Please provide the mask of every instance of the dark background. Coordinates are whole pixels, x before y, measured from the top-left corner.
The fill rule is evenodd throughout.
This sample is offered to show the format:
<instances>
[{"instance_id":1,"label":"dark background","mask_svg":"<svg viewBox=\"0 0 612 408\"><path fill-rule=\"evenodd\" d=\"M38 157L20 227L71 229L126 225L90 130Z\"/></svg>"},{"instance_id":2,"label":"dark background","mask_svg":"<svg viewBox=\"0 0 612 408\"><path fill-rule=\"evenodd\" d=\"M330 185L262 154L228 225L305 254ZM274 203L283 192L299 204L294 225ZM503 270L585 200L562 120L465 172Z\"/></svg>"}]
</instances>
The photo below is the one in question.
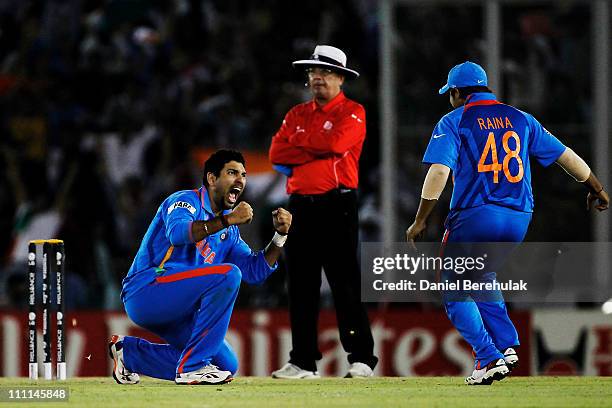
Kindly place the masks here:
<instances>
[{"instance_id":1,"label":"dark background","mask_svg":"<svg viewBox=\"0 0 612 408\"><path fill-rule=\"evenodd\" d=\"M368 134L361 161L360 211L362 240L380 240L379 182L378 51L379 18L378 2L365 0L316 2L209 0L142 1L10 0L0 2L0 307L24 307L26 248L17 247L18 239L38 222L66 242L68 308L121 308L117 293L147 227L161 201L175 190L197 188L201 181L201 163L192 162L195 149L228 147L265 153L288 108L308 98L303 75L291 68L291 61L308 57L317 43L340 47L348 54L348 66L361 72L361 78L345 86L347 95L367 108ZM503 6L503 101L533 113L549 130L589 161L591 150L590 12L587 5L571 2L541 7ZM414 216L426 167L419 163L435 122L451 108L446 97L437 94L452 66L467 59L484 64L483 14L480 6L415 6L396 8L399 135L397 200L400 208L400 230L404 230ZM534 162L532 170L537 209L527 239L533 241L591 241L590 219L584 210L584 190L558 167L544 169ZM263 287L241 291L239 306L285 306L283 266ZM431 221L427 240L439 241L449 197L448 190ZM270 229L263 217L245 233L254 248L260 248L269 239Z\"/></svg>"}]
</instances>

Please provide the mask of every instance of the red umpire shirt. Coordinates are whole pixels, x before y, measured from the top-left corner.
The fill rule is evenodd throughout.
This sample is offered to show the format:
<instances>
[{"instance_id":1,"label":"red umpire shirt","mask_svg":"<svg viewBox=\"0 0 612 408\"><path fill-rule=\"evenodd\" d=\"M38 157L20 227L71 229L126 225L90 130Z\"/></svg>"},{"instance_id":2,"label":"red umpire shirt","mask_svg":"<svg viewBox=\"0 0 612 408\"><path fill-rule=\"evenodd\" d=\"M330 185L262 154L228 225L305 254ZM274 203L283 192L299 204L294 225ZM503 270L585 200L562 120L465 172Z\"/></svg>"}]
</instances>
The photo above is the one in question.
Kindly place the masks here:
<instances>
[{"instance_id":1,"label":"red umpire shirt","mask_svg":"<svg viewBox=\"0 0 612 408\"><path fill-rule=\"evenodd\" d=\"M365 112L363 106L345 97L341 91L337 96L321 108L314 100L297 105L288 112L279 131L273 137L269 154L272 163L292 166L293 171L287 182L287 194L321 194L340 187L354 189L358 188L358 163L366 133Z\"/></svg>"}]
</instances>

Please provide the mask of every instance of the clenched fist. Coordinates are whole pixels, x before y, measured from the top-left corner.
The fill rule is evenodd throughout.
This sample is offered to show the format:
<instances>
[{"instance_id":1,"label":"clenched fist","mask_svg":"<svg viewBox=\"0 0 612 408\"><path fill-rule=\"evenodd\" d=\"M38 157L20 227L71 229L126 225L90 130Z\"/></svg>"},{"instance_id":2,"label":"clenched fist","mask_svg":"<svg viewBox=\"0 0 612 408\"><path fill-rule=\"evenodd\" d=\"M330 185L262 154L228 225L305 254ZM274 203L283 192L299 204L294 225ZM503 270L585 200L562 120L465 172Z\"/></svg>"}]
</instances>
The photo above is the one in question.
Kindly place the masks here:
<instances>
[{"instance_id":1,"label":"clenched fist","mask_svg":"<svg viewBox=\"0 0 612 408\"><path fill-rule=\"evenodd\" d=\"M248 223L252 221L253 215L253 210L251 206L246 202L242 201L235 207L231 213L227 215L227 220L230 225L238 225Z\"/></svg>"},{"instance_id":2,"label":"clenched fist","mask_svg":"<svg viewBox=\"0 0 612 408\"><path fill-rule=\"evenodd\" d=\"M274 229L280 234L284 235L288 234L291 224L292 220L292 216L290 212L280 207L272 212Z\"/></svg>"},{"instance_id":3,"label":"clenched fist","mask_svg":"<svg viewBox=\"0 0 612 408\"><path fill-rule=\"evenodd\" d=\"M595 208L600 211L608 210L610 200L608 195L606 191L602 189L597 193L589 193L587 197L587 210L591 210Z\"/></svg>"}]
</instances>

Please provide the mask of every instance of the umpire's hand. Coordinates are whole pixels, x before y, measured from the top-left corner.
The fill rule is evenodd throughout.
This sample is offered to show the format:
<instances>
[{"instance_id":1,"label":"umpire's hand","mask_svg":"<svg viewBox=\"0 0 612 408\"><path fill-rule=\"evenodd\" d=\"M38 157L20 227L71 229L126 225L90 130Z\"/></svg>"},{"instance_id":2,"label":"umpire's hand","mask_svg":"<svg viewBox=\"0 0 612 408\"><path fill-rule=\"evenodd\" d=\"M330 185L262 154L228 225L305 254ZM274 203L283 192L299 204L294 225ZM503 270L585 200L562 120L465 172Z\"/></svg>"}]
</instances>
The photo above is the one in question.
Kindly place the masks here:
<instances>
[{"instance_id":1,"label":"umpire's hand","mask_svg":"<svg viewBox=\"0 0 612 408\"><path fill-rule=\"evenodd\" d=\"M227 215L227 220L230 225L238 225L248 223L250 223L253 217L253 210L251 206L246 202L242 201L235 207L231 213Z\"/></svg>"},{"instance_id":2,"label":"umpire's hand","mask_svg":"<svg viewBox=\"0 0 612 408\"><path fill-rule=\"evenodd\" d=\"M291 225L292 219L292 214L288 211L280 207L272 212L274 228L278 233L284 235L288 234Z\"/></svg>"}]
</instances>

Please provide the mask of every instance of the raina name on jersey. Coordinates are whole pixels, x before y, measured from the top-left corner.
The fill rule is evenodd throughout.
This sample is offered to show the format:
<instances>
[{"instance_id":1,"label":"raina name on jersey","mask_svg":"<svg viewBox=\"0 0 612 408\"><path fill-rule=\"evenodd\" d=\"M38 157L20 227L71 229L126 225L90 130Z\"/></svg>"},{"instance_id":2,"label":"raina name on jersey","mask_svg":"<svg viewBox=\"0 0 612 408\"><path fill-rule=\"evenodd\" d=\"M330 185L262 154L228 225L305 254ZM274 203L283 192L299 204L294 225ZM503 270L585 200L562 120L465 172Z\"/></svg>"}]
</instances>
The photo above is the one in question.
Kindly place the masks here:
<instances>
[{"instance_id":1,"label":"raina name on jersey","mask_svg":"<svg viewBox=\"0 0 612 408\"><path fill-rule=\"evenodd\" d=\"M507 116L503 117L495 117L491 118L489 117L481 118L477 118L477 120L480 130L500 129L509 128L514 128L511 122Z\"/></svg>"}]
</instances>

